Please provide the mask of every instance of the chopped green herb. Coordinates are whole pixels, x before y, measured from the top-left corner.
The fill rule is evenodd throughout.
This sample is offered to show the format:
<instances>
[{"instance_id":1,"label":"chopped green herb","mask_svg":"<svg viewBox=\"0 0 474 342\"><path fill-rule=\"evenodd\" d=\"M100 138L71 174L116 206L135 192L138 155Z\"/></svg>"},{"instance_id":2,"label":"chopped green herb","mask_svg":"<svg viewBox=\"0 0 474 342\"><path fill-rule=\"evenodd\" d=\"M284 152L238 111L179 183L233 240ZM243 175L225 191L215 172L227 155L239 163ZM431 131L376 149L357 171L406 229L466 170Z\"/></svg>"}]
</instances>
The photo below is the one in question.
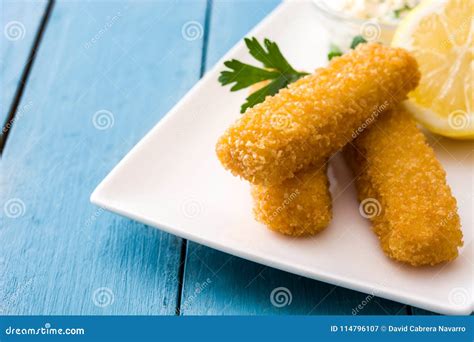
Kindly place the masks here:
<instances>
[{"instance_id":1,"label":"chopped green herb","mask_svg":"<svg viewBox=\"0 0 474 342\"><path fill-rule=\"evenodd\" d=\"M330 45L330 50L328 54L328 59L329 61L333 58L335 57L342 56L343 53L341 49L337 46L333 44Z\"/></svg>"},{"instance_id":2,"label":"chopped green herb","mask_svg":"<svg viewBox=\"0 0 474 342\"><path fill-rule=\"evenodd\" d=\"M367 41L363 36L359 35L358 35L354 37L350 46L351 49L355 49L359 44L363 43L367 43Z\"/></svg>"},{"instance_id":3,"label":"chopped green herb","mask_svg":"<svg viewBox=\"0 0 474 342\"><path fill-rule=\"evenodd\" d=\"M408 11L412 9L411 7L405 4L405 6L399 9L395 10L394 11L394 17L396 18L400 18L401 14L406 11Z\"/></svg>"},{"instance_id":4,"label":"chopped green herb","mask_svg":"<svg viewBox=\"0 0 474 342\"><path fill-rule=\"evenodd\" d=\"M299 72L294 69L283 56L277 44L265 38L263 47L255 37L250 39L245 37L245 42L250 54L258 61L261 62L264 68L261 68L244 63L234 59L225 62L224 64L229 70L222 71L218 80L223 86L234 83L230 91L237 91L263 81L271 81L266 85L246 98L246 102L241 107L241 113L245 112L247 108L253 107L254 105L264 101L265 97L276 94L282 88L308 74L305 72Z\"/></svg>"},{"instance_id":5,"label":"chopped green herb","mask_svg":"<svg viewBox=\"0 0 474 342\"><path fill-rule=\"evenodd\" d=\"M328 59L329 61L333 58L337 56L341 56L345 53L336 45L332 44L330 46L330 50L328 54ZM358 35L353 38L353 39L350 46L351 49L355 49L358 45L363 43L367 43L367 42L362 36Z\"/></svg>"}]
</instances>

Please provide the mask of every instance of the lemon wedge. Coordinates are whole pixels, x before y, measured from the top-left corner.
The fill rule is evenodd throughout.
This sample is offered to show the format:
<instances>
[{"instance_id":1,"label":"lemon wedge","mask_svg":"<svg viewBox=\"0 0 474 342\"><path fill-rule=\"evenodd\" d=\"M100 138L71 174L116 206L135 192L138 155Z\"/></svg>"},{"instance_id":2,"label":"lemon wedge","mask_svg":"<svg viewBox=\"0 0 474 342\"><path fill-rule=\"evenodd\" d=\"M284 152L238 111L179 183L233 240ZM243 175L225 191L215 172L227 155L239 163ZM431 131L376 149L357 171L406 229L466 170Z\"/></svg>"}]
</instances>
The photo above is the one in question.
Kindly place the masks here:
<instances>
[{"instance_id":1,"label":"lemon wedge","mask_svg":"<svg viewBox=\"0 0 474 342\"><path fill-rule=\"evenodd\" d=\"M409 100L405 102L407 107L419 122L435 133L445 136L461 139L474 139L473 72L474 64L473 60L474 44L473 40L474 30L474 0L425 0L405 17L398 26L392 42L393 46L402 47L410 51L417 59L422 76L418 88L409 95Z\"/></svg>"}]
</instances>

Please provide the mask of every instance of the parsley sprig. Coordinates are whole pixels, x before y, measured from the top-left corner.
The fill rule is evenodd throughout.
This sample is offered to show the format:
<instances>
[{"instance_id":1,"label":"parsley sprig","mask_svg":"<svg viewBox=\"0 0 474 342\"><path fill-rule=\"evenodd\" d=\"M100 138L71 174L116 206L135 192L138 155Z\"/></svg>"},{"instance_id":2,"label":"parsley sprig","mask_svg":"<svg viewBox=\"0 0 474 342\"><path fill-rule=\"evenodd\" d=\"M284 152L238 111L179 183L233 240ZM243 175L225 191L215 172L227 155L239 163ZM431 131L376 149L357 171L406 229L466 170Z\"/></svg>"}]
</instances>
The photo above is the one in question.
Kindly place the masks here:
<instances>
[{"instance_id":1,"label":"parsley sprig","mask_svg":"<svg viewBox=\"0 0 474 342\"><path fill-rule=\"evenodd\" d=\"M241 107L241 113L243 113L249 108L263 101L268 96L274 95L282 88L308 74L309 73L296 71L289 63L282 54L277 44L265 38L262 46L254 36L253 38L245 38L245 43L251 55L264 66L261 68L233 59L225 62L224 64L229 70L222 71L218 80L223 86L234 83L230 91L237 91L263 81L269 81L266 85L254 92L246 98L246 102Z\"/></svg>"},{"instance_id":2,"label":"parsley sprig","mask_svg":"<svg viewBox=\"0 0 474 342\"><path fill-rule=\"evenodd\" d=\"M237 91L267 80L267 84L249 95L246 99L246 101L241 107L241 113L243 113L249 108L264 101L267 96L271 96L275 94L281 89L286 87L291 83L310 73L297 71L292 67L282 54L277 44L265 38L262 46L255 37L252 38L245 38L245 43L251 55L264 66L263 68L244 63L235 59L229 60L223 63L228 69L221 72L218 80L223 86L234 83L230 90ZM328 59L343 55L344 52L336 45L331 45ZM353 49L359 44L368 42L361 36L355 36L352 41L350 48Z\"/></svg>"}]
</instances>

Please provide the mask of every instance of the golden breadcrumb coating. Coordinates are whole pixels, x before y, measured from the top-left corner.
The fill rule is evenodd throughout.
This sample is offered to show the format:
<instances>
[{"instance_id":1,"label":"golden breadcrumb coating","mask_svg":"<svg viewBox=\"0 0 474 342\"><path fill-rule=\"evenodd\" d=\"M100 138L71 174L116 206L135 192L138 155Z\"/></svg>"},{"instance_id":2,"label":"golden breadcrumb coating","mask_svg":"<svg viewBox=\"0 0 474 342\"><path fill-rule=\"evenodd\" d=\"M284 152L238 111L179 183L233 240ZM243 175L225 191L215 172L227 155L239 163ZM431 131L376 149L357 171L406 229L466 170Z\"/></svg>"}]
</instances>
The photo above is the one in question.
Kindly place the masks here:
<instances>
[{"instance_id":1,"label":"golden breadcrumb coating","mask_svg":"<svg viewBox=\"0 0 474 342\"><path fill-rule=\"evenodd\" d=\"M313 74L305 77L280 90L276 95L267 97L264 102L248 109L219 139L216 146L217 155L223 165L233 173L255 184L271 185L280 183L289 178L293 177L296 172L312 165L322 164L331 155L353 138L353 134L361 125L369 124L373 112L378 110L380 106L387 107L404 99L409 91L416 87L420 77L416 61L403 49L387 47L375 44L361 44L354 50L331 61L328 67L319 69Z\"/></svg>"},{"instance_id":2,"label":"golden breadcrumb coating","mask_svg":"<svg viewBox=\"0 0 474 342\"><path fill-rule=\"evenodd\" d=\"M416 266L433 265L455 259L458 254L458 247L463 246L462 235L456 202L446 182L446 174L431 148L409 114L400 106L394 110L383 113L373 126L366 130L352 143L346 146L344 153L356 176L356 184L361 205L361 213L365 212L364 203L373 207L367 210L366 216L373 221L373 228L380 240L384 252L393 259Z\"/></svg>"},{"instance_id":3,"label":"golden breadcrumb coating","mask_svg":"<svg viewBox=\"0 0 474 342\"><path fill-rule=\"evenodd\" d=\"M307 170L298 172L293 178L285 180L282 184L269 186L259 185L253 185L251 190L254 201L254 213L257 220L263 223L273 230L291 236L304 236L313 235L327 227L332 217L332 211L331 196L329 190L329 184L326 172L328 167L319 165L318 167L311 167Z\"/></svg>"}]
</instances>

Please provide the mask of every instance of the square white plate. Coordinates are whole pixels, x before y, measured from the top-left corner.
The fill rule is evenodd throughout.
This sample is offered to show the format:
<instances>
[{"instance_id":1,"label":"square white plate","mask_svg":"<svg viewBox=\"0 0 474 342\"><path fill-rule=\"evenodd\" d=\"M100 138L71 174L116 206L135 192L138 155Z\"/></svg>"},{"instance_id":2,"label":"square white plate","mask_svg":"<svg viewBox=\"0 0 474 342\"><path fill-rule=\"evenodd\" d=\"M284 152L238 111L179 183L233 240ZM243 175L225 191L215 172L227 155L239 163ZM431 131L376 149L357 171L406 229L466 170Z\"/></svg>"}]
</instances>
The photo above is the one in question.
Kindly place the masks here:
<instances>
[{"instance_id":1,"label":"square white plate","mask_svg":"<svg viewBox=\"0 0 474 342\"><path fill-rule=\"evenodd\" d=\"M413 268L393 262L382 253L376 236L372 233L370 223L360 215L350 173L341 158L333 159L329 172L334 205L334 218L330 226L322 233L313 238L293 239L272 232L254 220L248 184L233 176L222 168L215 155L215 144L218 137L239 115L239 108L246 95L245 91L232 93L217 82L218 74L223 68L222 61L232 58L251 61L242 41L228 53L133 149L100 184L91 196L91 201L104 208L198 243L263 264L308 277L441 313L452 314L470 314L473 310L473 259L472 236L473 226L472 209L473 169L472 144L445 140L433 145L448 174L448 181L459 203L459 212L462 218L465 245L456 261L449 264L430 268ZM280 6L249 34L260 38L267 37L278 42L283 52L297 69L312 70L327 63L326 57L329 43L328 35L318 22L316 10L311 2L285 2Z\"/></svg>"}]
</instances>

